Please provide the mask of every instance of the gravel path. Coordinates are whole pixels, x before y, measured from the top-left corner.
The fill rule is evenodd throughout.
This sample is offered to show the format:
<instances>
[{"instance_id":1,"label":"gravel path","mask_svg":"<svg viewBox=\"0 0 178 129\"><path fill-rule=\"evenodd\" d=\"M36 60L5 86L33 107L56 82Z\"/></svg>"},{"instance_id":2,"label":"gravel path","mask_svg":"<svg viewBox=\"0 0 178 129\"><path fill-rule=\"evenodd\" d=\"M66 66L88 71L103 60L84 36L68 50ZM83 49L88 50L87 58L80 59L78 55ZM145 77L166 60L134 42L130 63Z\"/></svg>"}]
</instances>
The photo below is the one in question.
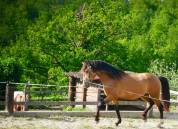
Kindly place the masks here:
<instances>
[{"instance_id":1,"label":"gravel path","mask_svg":"<svg viewBox=\"0 0 178 129\"><path fill-rule=\"evenodd\" d=\"M158 119L148 119L147 123L140 119L128 119L124 118L121 124L117 127L115 126L116 118L101 118L100 123L96 124L94 120L94 118L83 118L69 117L47 118L49 119L42 118L22 117L8 117L0 116L0 129L161 129L157 126L160 124L160 120ZM178 129L178 120L164 120L164 124L160 126L165 129Z\"/></svg>"}]
</instances>

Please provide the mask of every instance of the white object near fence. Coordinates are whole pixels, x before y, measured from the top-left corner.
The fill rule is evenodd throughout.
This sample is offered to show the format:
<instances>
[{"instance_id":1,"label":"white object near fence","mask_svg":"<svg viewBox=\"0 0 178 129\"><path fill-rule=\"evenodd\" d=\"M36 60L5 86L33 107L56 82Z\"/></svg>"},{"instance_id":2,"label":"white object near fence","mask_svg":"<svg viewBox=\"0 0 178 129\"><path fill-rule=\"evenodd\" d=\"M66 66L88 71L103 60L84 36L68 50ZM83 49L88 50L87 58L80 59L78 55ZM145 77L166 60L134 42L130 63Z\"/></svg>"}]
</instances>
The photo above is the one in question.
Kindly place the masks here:
<instances>
[{"instance_id":1,"label":"white object near fence","mask_svg":"<svg viewBox=\"0 0 178 129\"><path fill-rule=\"evenodd\" d=\"M25 98L29 98L25 95L25 92L23 91L14 91L14 104L13 108L14 112L17 111L23 111L27 110L25 108L25 106L27 99ZM24 103L19 103L19 102L23 102Z\"/></svg>"}]
</instances>

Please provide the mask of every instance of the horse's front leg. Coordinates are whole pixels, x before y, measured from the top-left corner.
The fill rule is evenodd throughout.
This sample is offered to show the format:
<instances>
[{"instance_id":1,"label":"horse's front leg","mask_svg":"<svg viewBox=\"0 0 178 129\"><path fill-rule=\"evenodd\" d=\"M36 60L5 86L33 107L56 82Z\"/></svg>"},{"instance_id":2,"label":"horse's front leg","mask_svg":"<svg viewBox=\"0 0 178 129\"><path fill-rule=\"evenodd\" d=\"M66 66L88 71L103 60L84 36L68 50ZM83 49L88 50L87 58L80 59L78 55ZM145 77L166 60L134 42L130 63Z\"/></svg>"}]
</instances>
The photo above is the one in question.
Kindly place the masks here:
<instances>
[{"instance_id":1,"label":"horse's front leg","mask_svg":"<svg viewBox=\"0 0 178 129\"><path fill-rule=\"evenodd\" d=\"M115 106L116 113L118 118L118 121L115 123L117 127L121 122L121 117L119 109L118 100L114 99L112 96L108 96L105 100L105 102L110 102L112 99L112 102Z\"/></svg>"},{"instance_id":2,"label":"horse's front leg","mask_svg":"<svg viewBox=\"0 0 178 129\"><path fill-rule=\"evenodd\" d=\"M117 127L121 122L121 118L119 109L119 105L117 104L115 104L115 108L118 119L119 120L115 123Z\"/></svg>"},{"instance_id":3,"label":"horse's front leg","mask_svg":"<svg viewBox=\"0 0 178 129\"><path fill-rule=\"evenodd\" d=\"M99 101L98 105L97 106L97 110L95 118L95 120L98 124L99 120L99 116L101 107L105 104L104 101L104 99L102 97Z\"/></svg>"},{"instance_id":4,"label":"horse's front leg","mask_svg":"<svg viewBox=\"0 0 178 129\"><path fill-rule=\"evenodd\" d=\"M107 103L109 103L112 99L112 97L111 96L107 96L104 100L102 97L99 101L98 105L97 106L97 110L95 118L95 120L98 124L99 120L99 116L101 107Z\"/></svg>"}]
</instances>

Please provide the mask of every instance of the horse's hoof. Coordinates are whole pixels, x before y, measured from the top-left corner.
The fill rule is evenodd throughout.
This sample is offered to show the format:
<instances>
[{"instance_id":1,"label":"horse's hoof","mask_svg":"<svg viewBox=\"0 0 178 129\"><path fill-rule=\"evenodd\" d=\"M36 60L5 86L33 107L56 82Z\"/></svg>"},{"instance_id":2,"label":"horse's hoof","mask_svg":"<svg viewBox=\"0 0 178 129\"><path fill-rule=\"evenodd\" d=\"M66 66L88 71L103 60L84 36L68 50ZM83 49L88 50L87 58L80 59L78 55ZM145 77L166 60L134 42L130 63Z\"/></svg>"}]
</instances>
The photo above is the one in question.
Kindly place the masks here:
<instances>
[{"instance_id":1,"label":"horse's hoof","mask_svg":"<svg viewBox=\"0 0 178 129\"><path fill-rule=\"evenodd\" d=\"M95 121L97 125L99 122L99 121Z\"/></svg>"},{"instance_id":2,"label":"horse's hoof","mask_svg":"<svg viewBox=\"0 0 178 129\"><path fill-rule=\"evenodd\" d=\"M118 122L116 122L115 125L117 126L122 122L120 121Z\"/></svg>"},{"instance_id":3,"label":"horse's hoof","mask_svg":"<svg viewBox=\"0 0 178 129\"><path fill-rule=\"evenodd\" d=\"M143 121L146 122L147 122L147 118L143 118Z\"/></svg>"},{"instance_id":4,"label":"horse's hoof","mask_svg":"<svg viewBox=\"0 0 178 129\"><path fill-rule=\"evenodd\" d=\"M98 125L99 122L99 119L97 118L96 117L95 121Z\"/></svg>"},{"instance_id":5,"label":"horse's hoof","mask_svg":"<svg viewBox=\"0 0 178 129\"><path fill-rule=\"evenodd\" d=\"M164 123L162 120L158 125L158 128L164 128L164 125L163 127Z\"/></svg>"},{"instance_id":6,"label":"horse's hoof","mask_svg":"<svg viewBox=\"0 0 178 129\"><path fill-rule=\"evenodd\" d=\"M147 119L147 118L145 114L141 115L144 117L142 118L146 123Z\"/></svg>"},{"instance_id":7,"label":"horse's hoof","mask_svg":"<svg viewBox=\"0 0 178 129\"><path fill-rule=\"evenodd\" d=\"M144 119L144 122L147 122L147 119Z\"/></svg>"},{"instance_id":8,"label":"horse's hoof","mask_svg":"<svg viewBox=\"0 0 178 129\"><path fill-rule=\"evenodd\" d=\"M120 124L118 122L114 124L117 126Z\"/></svg>"}]
</instances>

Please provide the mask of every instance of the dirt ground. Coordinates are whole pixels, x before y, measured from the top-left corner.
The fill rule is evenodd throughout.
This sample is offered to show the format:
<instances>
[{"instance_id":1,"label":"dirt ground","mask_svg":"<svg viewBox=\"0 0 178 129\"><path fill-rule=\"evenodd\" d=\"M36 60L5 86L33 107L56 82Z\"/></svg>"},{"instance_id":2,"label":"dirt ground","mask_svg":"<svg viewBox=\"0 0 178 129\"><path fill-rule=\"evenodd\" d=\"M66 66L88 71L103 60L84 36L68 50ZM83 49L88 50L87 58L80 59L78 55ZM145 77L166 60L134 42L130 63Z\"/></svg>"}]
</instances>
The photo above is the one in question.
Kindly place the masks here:
<instances>
[{"instance_id":1,"label":"dirt ground","mask_svg":"<svg viewBox=\"0 0 178 129\"><path fill-rule=\"evenodd\" d=\"M159 119L148 119L147 123L140 119L135 119L127 118L129 119L124 118L122 119L122 123L117 127L115 126L115 122L118 120L115 118L101 118L100 122L99 123L95 123L94 118L70 117L65 117L49 118L45 119L45 118L23 117L8 117L0 116L0 129L157 129L161 128L166 129L178 129L178 118L177 120L173 120L167 119L169 120L164 120L164 125L163 123L160 128L160 121Z\"/></svg>"}]
</instances>

